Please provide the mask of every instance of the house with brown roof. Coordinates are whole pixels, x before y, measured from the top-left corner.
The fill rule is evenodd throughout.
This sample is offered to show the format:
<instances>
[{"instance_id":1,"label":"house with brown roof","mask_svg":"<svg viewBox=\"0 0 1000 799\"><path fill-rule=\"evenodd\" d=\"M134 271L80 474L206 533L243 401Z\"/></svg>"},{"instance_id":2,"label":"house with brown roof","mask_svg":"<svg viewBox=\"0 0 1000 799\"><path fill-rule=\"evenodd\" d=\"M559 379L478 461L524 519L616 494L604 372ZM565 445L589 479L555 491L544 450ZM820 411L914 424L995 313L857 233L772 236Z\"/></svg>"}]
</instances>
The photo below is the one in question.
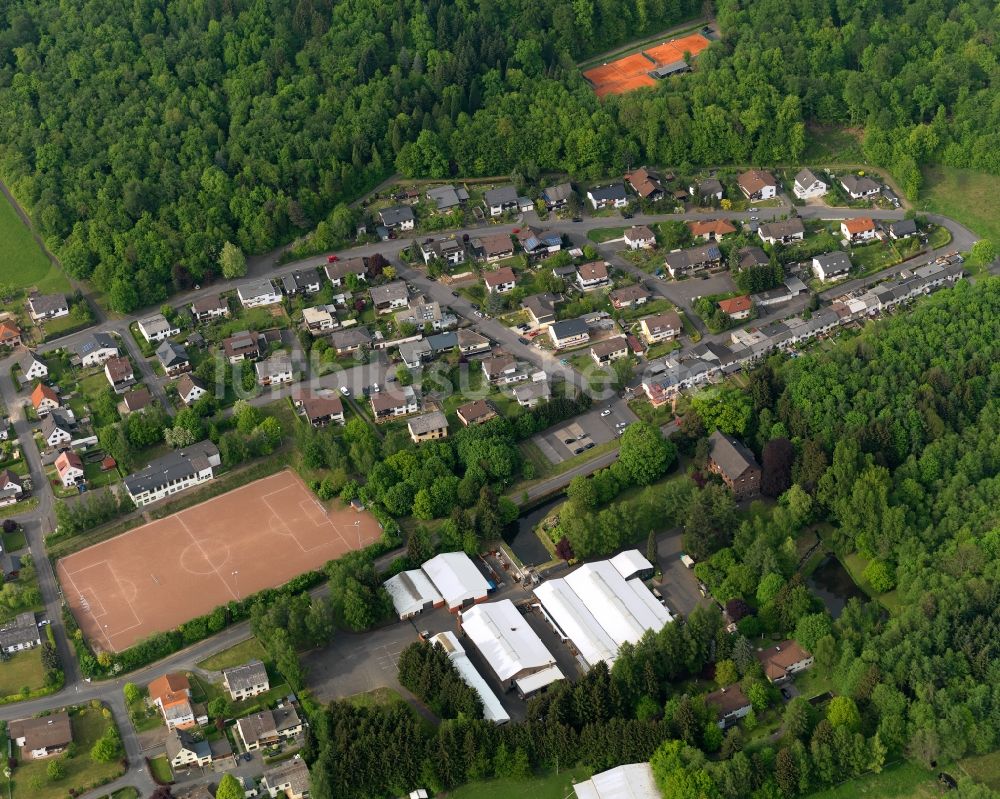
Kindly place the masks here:
<instances>
[{"instance_id":1,"label":"house with brown roof","mask_svg":"<svg viewBox=\"0 0 1000 799\"><path fill-rule=\"evenodd\" d=\"M649 227L645 226L632 226L624 232L624 239L626 244L631 250L648 249L655 247L656 243L655 235Z\"/></svg>"},{"instance_id":2,"label":"house with brown roof","mask_svg":"<svg viewBox=\"0 0 1000 799\"><path fill-rule=\"evenodd\" d=\"M714 219L712 220L693 220L686 223L690 231L693 238L699 238L705 241L715 240L727 235L736 233L736 229L729 221L721 219Z\"/></svg>"},{"instance_id":3,"label":"house with brown roof","mask_svg":"<svg viewBox=\"0 0 1000 799\"><path fill-rule=\"evenodd\" d=\"M366 281L368 270L365 260L361 257L357 257L331 263L328 263L325 267L325 271L328 278L336 289L341 287L346 281L348 275L353 275L360 281Z\"/></svg>"},{"instance_id":4,"label":"house with brown roof","mask_svg":"<svg viewBox=\"0 0 1000 799\"><path fill-rule=\"evenodd\" d=\"M473 239L472 243L475 256L481 260L490 263L514 256L514 244L509 234L486 234Z\"/></svg>"},{"instance_id":5,"label":"house with brown roof","mask_svg":"<svg viewBox=\"0 0 1000 799\"><path fill-rule=\"evenodd\" d=\"M753 267L766 266L770 264L770 259L766 252L758 246L749 246L738 249L737 253L739 260L739 269L745 269Z\"/></svg>"},{"instance_id":6,"label":"house with brown roof","mask_svg":"<svg viewBox=\"0 0 1000 799\"><path fill-rule=\"evenodd\" d=\"M806 650L794 640L786 640L767 648L757 651L755 656L762 666L767 679L774 684L781 684L791 679L794 675L811 667L814 662L813 655Z\"/></svg>"},{"instance_id":7,"label":"house with brown roof","mask_svg":"<svg viewBox=\"0 0 1000 799\"><path fill-rule=\"evenodd\" d=\"M419 408L416 395L412 387L406 386L399 389L387 389L370 395L370 403L376 422L391 418L418 412Z\"/></svg>"},{"instance_id":8,"label":"house with brown roof","mask_svg":"<svg viewBox=\"0 0 1000 799\"><path fill-rule=\"evenodd\" d=\"M223 350L230 364L234 364L246 360L257 360L261 355L263 344L261 335L257 332L247 330L238 332L223 340Z\"/></svg>"},{"instance_id":9,"label":"house with brown roof","mask_svg":"<svg viewBox=\"0 0 1000 799\"><path fill-rule=\"evenodd\" d=\"M55 462L55 468L61 483L66 488L72 488L76 487L78 483L84 479L84 466L81 457L75 452L70 449L59 454Z\"/></svg>"},{"instance_id":10,"label":"house with brown roof","mask_svg":"<svg viewBox=\"0 0 1000 799\"><path fill-rule=\"evenodd\" d=\"M516 285L516 276L512 268L506 266L497 270L485 273L483 279L488 293L504 294L514 289Z\"/></svg>"},{"instance_id":11,"label":"house with brown roof","mask_svg":"<svg viewBox=\"0 0 1000 799\"><path fill-rule=\"evenodd\" d=\"M37 718L23 719L11 721L8 727L8 738L19 748L22 759L38 759L62 753L73 739L71 722L67 712L64 711Z\"/></svg>"},{"instance_id":12,"label":"house with brown roof","mask_svg":"<svg viewBox=\"0 0 1000 799\"><path fill-rule=\"evenodd\" d=\"M769 172L761 170L750 170L739 175L737 182L741 191L748 200L763 200L774 198L777 192L777 183L774 177Z\"/></svg>"},{"instance_id":13,"label":"house with brown roof","mask_svg":"<svg viewBox=\"0 0 1000 799\"><path fill-rule=\"evenodd\" d=\"M57 392L53 389L39 382L35 387L31 395L31 400L34 408L39 417L45 416L53 409L60 407L60 401Z\"/></svg>"},{"instance_id":14,"label":"house with brown roof","mask_svg":"<svg viewBox=\"0 0 1000 799\"><path fill-rule=\"evenodd\" d=\"M16 325L6 321L0 322L0 346L13 347L19 346L22 343L21 332L20 328Z\"/></svg>"},{"instance_id":15,"label":"house with brown roof","mask_svg":"<svg viewBox=\"0 0 1000 799\"><path fill-rule=\"evenodd\" d=\"M662 198L664 193L662 185L657 176L650 173L645 167L641 167L630 172L626 173L624 177L634 191L638 194L640 198L652 201L656 201Z\"/></svg>"},{"instance_id":16,"label":"house with brown roof","mask_svg":"<svg viewBox=\"0 0 1000 799\"><path fill-rule=\"evenodd\" d=\"M625 309L633 309L644 304L652 297L652 293L641 284L637 284L610 291L609 296L614 308L618 310Z\"/></svg>"},{"instance_id":17,"label":"house with brown roof","mask_svg":"<svg viewBox=\"0 0 1000 799\"><path fill-rule=\"evenodd\" d=\"M207 389L200 379L189 374L185 374L180 377L176 384L177 391L179 397L185 405L190 406L194 404L200 398L208 393Z\"/></svg>"},{"instance_id":18,"label":"house with brown roof","mask_svg":"<svg viewBox=\"0 0 1000 799\"><path fill-rule=\"evenodd\" d=\"M484 374L489 382L497 385L517 382L528 379L528 374L519 371L516 359L510 354L501 354L482 360L482 366Z\"/></svg>"},{"instance_id":19,"label":"house with brown roof","mask_svg":"<svg viewBox=\"0 0 1000 799\"><path fill-rule=\"evenodd\" d=\"M672 277L697 271L707 268L712 268L720 266L722 262L722 254L717 243L711 242L706 244L684 249L677 249L667 254L664 259L665 266Z\"/></svg>"},{"instance_id":20,"label":"house with brown roof","mask_svg":"<svg viewBox=\"0 0 1000 799\"><path fill-rule=\"evenodd\" d=\"M522 308L527 311L533 327L539 328L548 326L555 321L556 315L555 309L560 296L549 293L544 293L525 297L521 304Z\"/></svg>"},{"instance_id":21,"label":"house with brown roof","mask_svg":"<svg viewBox=\"0 0 1000 799\"><path fill-rule=\"evenodd\" d=\"M372 342L372 337L367 327L361 326L350 327L336 331L331 336L331 343L339 356L345 354L359 351L364 347L369 347Z\"/></svg>"},{"instance_id":22,"label":"house with brown roof","mask_svg":"<svg viewBox=\"0 0 1000 799\"><path fill-rule=\"evenodd\" d=\"M192 315L196 321L203 322L230 316L230 311L228 301L219 294L214 294L192 302L190 307Z\"/></svg>"},{"instance_id":23,"label":"house with brown roof","mask_svg":"<svg viewBox=\"0 0 1000 799\"><path fill-rule=\"evenodd\" d=\"M747 319L750 315L752 304L749 294L723 300L717 303L720 310L732 319L737 320Z\"/></svg>"},{"instance_id":24,"label":"house with brown roof","mask_svg":"<svg viewBox=\"0 0 1000 799\"><path fill-rule=\"evenodd\" d=\"M645 317L640 322L640 329L645 340L649 344L670 340L681 334L683 327L677 311L669 311L664 313Z\"/></svg>"},{"instance_id":25,"label":"house with brown roof","mask_svg":"<svg viewBox=\"0 0 1000 799\"><path fill-rule=\"evenodd\" d=\"M456 413L463 425L467 427L482 424L492 419L497 417L498 413L491 403L487 400L483 399L480 399L464 404L458 407Z\"/></svg>"},{"instance_id":26,"label":"house with brown roof","mask_svg":"<svg viewBox=\"0 0 1000 799\"><path fill-rule=\"evenodd\" d=\"M593 261L579 266L577 270L577 282L582 291L588 292L609 286L609 275L607 265L604 261Z\"/></svg>"},{"instance_id":27,"label":"house with brown roof","mask_svg":"<svg viewBox=\"0 0 1000 799\"><path fill-rule=\"evenodd\" d=\"M802 221L798 216L785 220L781 220L763 224L758 229L758 235L762 241L771 245L780 244L788 244L794 241L801 241L804 237L805 229Z\"/></svg>"},{"instance_id":28,"label":"house with brown roof","mask_svg":"<svg viewBox=\"0 0 1000 799\"><path fill-rule=\"evenodd\" d=\"M310 780L308 768L299 755L295 755L292 759L283 761L268 767L265 771L260 785L273 799L283 793L286 799L305 799L309 796L310 788Z\"/></svg>"},{"instance_id":29,"label":"house with brown roof","mask_svg":"<svg viewBox=\"0 0 1000 799\"><path fill-rule=\"evenodd\" d=\"M737 683L726 688L722 688L705 696L705 704L716 712L717 727L725 729L747 715L751 709L751 704Z\"/></svg>"},{"instance_id":30,"label":"house with brown roof","mask_svg":"<svg viewBox=\"0 0 1000 799\"><path fill-rule=\"evenodd\" d=\"M876 228L873 220L868 217L859 217L841 221L841 233L844 238L852 243L859 243L874 240L876 236Z\"/></svg>"},{"instance_id":31,"label":"house with brown roof","mask_svg":"<svg viewBox=\"0 0 1000 799\"><path fill-rule=\"evenodd\" d=\"M149 684L148 689L149 696L154 705L160 710L164 717L168 731L176 728L185 729L192 727L199 723L204 723L196 717L195 710L191 702L191 690L189 681L185 675L178 673L167 673L156 678Z\"/></svg>"},{"instance_id":32,"label":"house with brown roof","mask_svg":"<svg viewBox=\"0 0 1000 799\"><path fill-rule=\"evenodd\" d=\"M148 388L143 386L125 394L123 398L122 404L125 413L131 413L137 411L142 410L151 404L152 400L152 395Z\"/></svg>"},{"instance_id":33,"label":"house with brown roof","mask_svg":"<svg viewBox=\"0 0 1000 799\"><path fill-rule=\"evenodd\" d=\"M709 450L708 467L711 472L719 475L738 500L754 496L759 493L761 471L752 452L744 445L732 437L717 430L709 437Z\"/></svg>"},{"instance_id":34,"label":"house with brown roof","mask_svg":"<svg viewBox=\"0 0 1000 799\"><path fill-rule=\"evenodd\" d=\"M628 356L629 352L629 346L625 336L616 336L611 338L601 340L592 344L590 348L590 354L595 363L600 366Z\"/></svg>"},{"instance_id":35,"label":"house with brown roof","mask_svg":"<svg viewBox=\"0 0 1000 799\"><path fill-rule=\"evenodd\" d=\"M117 394L123 394L136 383L134 371L131 362L127 356L115 356L105 361L104 371L108 381Z\"/></svg>"},{"instance_id":36,"label":"house with brown roof","mask_svg":"<svg viewBox=\"0 0 1000 799\"><path fill-rule=\"evenodd\" d=\"M2 469L0 472L0 506L7 504L12 504L18 500L23 493L24 488L20 477L15 473L9 469ZM1 501L9 499L13 501L7 502Z\"/></svg>"},{"instance_id":37,"label":"house with brown roof","mask_svg":"<svg viewBox=\"0 0 1000 799\"><path fill-rule=\"evenodd\" d=\"M244 745L246 751L253 751L264 746L270 746L284 739L292 738L302 732L303 725L294 707L290 703L271 710L267 710L239 719L236 725L238 734Z\"/></svg>"},{"instance_id":38,"label":"house with brown roof","mask_svg":"<svg viewBox=\"0 0 1000 799\"><path fill-rule=\"evenodd\" d=\"M298 402L302 409L304 415L313 427L323 427L332 422L343 425L345 421L342 399L330 391L315 395L308 393L302 396Z\"/></svg>"},{"instance_id":39,"label":"house with brown roof","mask_svg":"<svg viewBox=\"0 0 1000 799\"><path fill-rule=\"evenodd\" d=\"M419 443L424 441L441 439L448 436L448 422L446 417L441 411L433 411L422 415L411 418L408 422L408 430L413 443Z\"/></svg>"}]
</instances>

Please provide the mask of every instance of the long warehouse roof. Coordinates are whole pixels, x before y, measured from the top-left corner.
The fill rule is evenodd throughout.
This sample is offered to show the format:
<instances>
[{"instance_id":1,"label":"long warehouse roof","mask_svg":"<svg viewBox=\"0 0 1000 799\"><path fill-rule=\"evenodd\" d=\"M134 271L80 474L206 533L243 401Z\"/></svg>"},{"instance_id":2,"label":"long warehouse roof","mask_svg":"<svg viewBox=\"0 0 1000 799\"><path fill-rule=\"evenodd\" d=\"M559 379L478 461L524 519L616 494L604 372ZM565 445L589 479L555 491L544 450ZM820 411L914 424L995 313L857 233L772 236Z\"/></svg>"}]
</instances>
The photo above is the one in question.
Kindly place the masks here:
<instances>
[{"instance_id":1,"label":"long warehouse roof","mask_svg":"<svg viewBox=\"0 0 1000 799\"><path fill-rule=\"evenodd\" d=\"M496 695L468 657L455 634L450 631L445 631L431 637L431 641L441 645L464 681L478 694L483 704L484 718L497 724L502 724L509 721L510 717Z\"/></svg>"},{"instance_id":2,"label":"long warehouse roof","mask_svg":"<svg viewBox=\"0 0 1000 799\"><path fill-rule=\"evenodd\" d=\"M437 555L424 563L422 568L451 609L459 607L467 601L484 598L490 589L489 584L471 559L463 552L450 552Z\"/></svg>"},{"instance_id":3,"label":"long warehouse roof","mask_svg":"<svg viewBox=\"0 0 1000 799\"><path fill-rule=\"evenodd\" d=\"M536 587L535 594L542 604L544 611L565 637L572 641L585 661L591 666L604 659L610 666L617 654L618 646L604 630L581 599L564 579L558 578L543 583Z\"/></svg>"},{"instance_id":4,"label":"long warehouse roof","mask_svg":"<svg viewBox=\"0 0 1000 799\"><path fill-rule=\"evenodd\" d=\"M461 612L462 628L479 650L501 680L505 681L527 669L539 669L555 664L554 658L511 601L507 599L501 601L477 605Z\"/></svg>"}]
</instances>

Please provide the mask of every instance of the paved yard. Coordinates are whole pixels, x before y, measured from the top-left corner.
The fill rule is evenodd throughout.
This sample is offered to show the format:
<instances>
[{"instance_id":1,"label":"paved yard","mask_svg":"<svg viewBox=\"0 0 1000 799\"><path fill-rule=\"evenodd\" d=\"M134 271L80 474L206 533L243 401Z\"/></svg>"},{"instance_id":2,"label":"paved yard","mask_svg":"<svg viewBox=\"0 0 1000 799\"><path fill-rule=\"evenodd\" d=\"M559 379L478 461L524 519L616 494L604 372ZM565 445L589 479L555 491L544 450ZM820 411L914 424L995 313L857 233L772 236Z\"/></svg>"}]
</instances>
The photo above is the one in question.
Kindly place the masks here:
<instances>
[{"instance_id":1,"label":"paved yard","mask_svg":"<svg viewBox=\"0 0 1000 799\"><path fill-rule=\"evenodd\" d=\"M711 600L701 596L698 587L698 581L693 571L684 566L680 559L682 548L682 532L679 528L660 535L657 541L657 560L662 573L662 582L656 585L671 612L688 616L698 605L709 605Z\"/></svg>"},{"instance_id":2,"label":"paved yard","mask_svg":"<svg viewBox=\"0 0 1000 799\"><path fill-rule=\"evenodd\" d=\"M613 440L620 429L617 425L638 419L621 398L616 396L609 400L595 402L591 410L536 435L532 440L554 465L577 455L574 450L590 442L596 445ZM581 434L585 437L566 445L566 438L573 438ZM611 409L611 413L605 417L601 415L606 409Z\"/></svg>"}]
</instances>

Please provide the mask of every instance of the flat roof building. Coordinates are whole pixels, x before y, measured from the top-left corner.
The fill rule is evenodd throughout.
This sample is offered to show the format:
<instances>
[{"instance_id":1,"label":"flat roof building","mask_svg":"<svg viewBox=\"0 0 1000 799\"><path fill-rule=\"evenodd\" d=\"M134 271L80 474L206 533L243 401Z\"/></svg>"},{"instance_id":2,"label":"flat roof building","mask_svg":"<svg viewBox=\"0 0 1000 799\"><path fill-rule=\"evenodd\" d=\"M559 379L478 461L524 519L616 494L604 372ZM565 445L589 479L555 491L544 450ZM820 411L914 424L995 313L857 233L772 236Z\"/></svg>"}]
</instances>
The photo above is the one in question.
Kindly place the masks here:
<instances>
[{"instance_id":1,"label":"flat roof building","mask_svg":"<svg viewBox=\"0 0 1000 799\"><path fill-rule=\"evenodd\" d=\"M662 799L653 776L651 765L647 763L625 764L597 774L587 780L574 785L574 791L577 799Z\"/></svg>"}]
</instances>

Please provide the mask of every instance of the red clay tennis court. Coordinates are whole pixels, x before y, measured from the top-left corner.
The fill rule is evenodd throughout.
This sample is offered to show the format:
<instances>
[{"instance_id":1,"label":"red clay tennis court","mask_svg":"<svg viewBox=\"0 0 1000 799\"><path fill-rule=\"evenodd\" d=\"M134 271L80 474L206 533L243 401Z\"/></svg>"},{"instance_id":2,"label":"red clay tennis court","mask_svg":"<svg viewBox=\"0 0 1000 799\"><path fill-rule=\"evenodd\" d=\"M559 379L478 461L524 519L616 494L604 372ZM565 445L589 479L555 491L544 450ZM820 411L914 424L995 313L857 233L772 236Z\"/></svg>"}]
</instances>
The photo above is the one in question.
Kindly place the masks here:
<instances>
[{"instance_id":1,"label":"red clay tennis court","mask_svg":"<svg viewBox=\"0 0 1000 799\"><path fill-rule=\"evenodd\" d=\"M647 73L656 67L682 61L686 52L693 58L710 44L709 40L701 34L693 34L668 41L642 51L582 72L584 76L593 86L598 98L611 94L620 94L644 87L655 86L657 81Z\"/></svg>"},{"instance_id":2,"label":"red clay tennis court","mask_svg":"<svg viewBox=\"0 0 1000 799\"><path fill-rule=\"evenodd\" d=\"M168 630L232 600L238 600L266 587L277 587L293 577L376 541L383 533L374 516L348 508L327 511L295 473L285 470L58 560L57 571L66 600L85 636L97 648L118 652L155 633Z\"/></svg>"}]
</instances>

